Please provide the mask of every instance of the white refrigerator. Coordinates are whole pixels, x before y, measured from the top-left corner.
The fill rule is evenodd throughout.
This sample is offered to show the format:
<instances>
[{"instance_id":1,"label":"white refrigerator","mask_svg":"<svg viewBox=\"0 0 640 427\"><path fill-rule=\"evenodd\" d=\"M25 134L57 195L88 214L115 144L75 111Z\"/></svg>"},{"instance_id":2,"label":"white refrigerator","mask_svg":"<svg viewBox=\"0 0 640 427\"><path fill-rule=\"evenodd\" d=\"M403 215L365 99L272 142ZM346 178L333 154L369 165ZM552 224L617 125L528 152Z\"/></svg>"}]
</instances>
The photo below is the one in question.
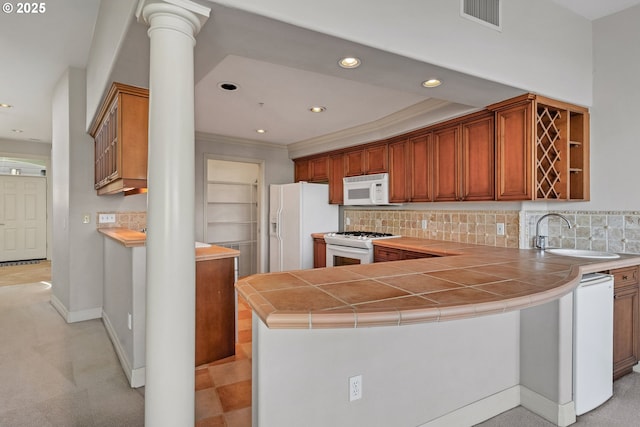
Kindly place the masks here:
<instances>
[{"instance_id":1,"label":"white refrigerator","mask_svg":"<svg viewBox=\"0 0 640 427\"><path fill-rule=\"evenodd\" d=\"M288 184L276 185L270 185L269 224L269 236L270 272L274 272L313 268L313 244L312 233L338 231L339 207L328 203L328 185L302 182Z\"/></svg>"}]
</instances>

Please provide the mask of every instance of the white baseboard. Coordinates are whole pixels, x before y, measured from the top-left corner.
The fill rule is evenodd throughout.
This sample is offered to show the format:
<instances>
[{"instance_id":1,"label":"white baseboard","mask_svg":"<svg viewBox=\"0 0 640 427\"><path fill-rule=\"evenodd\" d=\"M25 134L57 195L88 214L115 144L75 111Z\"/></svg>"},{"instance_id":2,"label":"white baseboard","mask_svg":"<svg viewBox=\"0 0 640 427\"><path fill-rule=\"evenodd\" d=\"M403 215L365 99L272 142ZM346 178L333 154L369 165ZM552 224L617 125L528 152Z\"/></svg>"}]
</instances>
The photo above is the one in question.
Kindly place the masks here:
<instances>
[{"instance_id":1,"label":"white baseboard","mask_svg":"<svg viewBox=\"0 0 640 427\"><path fill-rule=\"evenodd\" d=\"M527 409L537 414L558 426L563 427L576 423L575 403L571 401L565 404L559 404L521 385L521 405Z\"/></svg>"},{"instance_id":2,"label":"white baseboard","mask_svg":"<svg viewBox=\"0 0 640 427\"><path fill-rule=\"evenodd\" d=\"M72 323L79 322L87 320L98 319L102 317L102 307L95 308L77 311L69 311L66 307L56 296L52 294L51 297L50 302L59 314L64 318L67 323Z\"/></svg>"},{"instance_id":3,"label":"white baseboard","mask_svg":"<svg viewBox=\"0 0 640 427\"><path fill-rule=\"evenodd\" d=\"M421 425L418 427L467 427L477 424L493 417L501 413L514 408L520 405L520 386L517 385L458 409L452 412Z\"/></svg>"},{"instance_id":4,"label":"white baseboard","mask_svg":"<svg viewBox=\"0 0 640 427\"><path fill-rule=\"evenodd\" d=\"M134 369L132 368L125 351L119 340L115 330L106 313L103 312L101 316L107 332L112 342L119 360L122 368L129 381L131 387L134 388L140 387L145 385L145 367Z\"/></svg>"}]
</instances>

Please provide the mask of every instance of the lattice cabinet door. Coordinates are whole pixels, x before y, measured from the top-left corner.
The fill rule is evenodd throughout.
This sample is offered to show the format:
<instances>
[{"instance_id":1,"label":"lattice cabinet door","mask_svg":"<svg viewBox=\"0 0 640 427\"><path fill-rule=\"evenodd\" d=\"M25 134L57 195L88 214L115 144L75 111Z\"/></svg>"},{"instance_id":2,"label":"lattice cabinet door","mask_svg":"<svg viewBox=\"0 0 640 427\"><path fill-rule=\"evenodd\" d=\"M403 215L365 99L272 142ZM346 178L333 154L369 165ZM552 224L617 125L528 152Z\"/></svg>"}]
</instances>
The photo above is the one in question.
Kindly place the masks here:
<instances>
[{"instance_id":1,"label":"lattice cabinet door","mask_svg":"<svg viewBox=\"0 0 640 427\"><path fill-rule=\"evenodd\" d=\"M542 104L538 104L536 110L536 135L535 140L536 162L535 166L536 174L536 199L545 199L560 200L568 198L568 173L567 162L568 158L567 129L567 111Z\"/></svg>"}]
</instances>

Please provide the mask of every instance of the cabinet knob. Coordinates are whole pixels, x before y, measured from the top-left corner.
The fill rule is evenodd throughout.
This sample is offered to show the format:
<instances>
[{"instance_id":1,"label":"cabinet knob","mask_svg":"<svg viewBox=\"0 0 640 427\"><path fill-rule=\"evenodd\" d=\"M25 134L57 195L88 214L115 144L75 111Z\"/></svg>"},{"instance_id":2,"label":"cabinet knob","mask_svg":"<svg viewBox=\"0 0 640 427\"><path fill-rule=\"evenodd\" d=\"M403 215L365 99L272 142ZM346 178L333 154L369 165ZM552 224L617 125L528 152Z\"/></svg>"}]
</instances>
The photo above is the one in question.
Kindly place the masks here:
<instances>
[{"instance_id":1,"label":"cabinet knob","mask_svg":"<svg viewBox=\"0 0 640 427\"><path fill-rule=\"evenodd\" d=\"M622 278L624 280L628 280L628 276L627 275L623 275Z\"/></svg>"}]
</instances>

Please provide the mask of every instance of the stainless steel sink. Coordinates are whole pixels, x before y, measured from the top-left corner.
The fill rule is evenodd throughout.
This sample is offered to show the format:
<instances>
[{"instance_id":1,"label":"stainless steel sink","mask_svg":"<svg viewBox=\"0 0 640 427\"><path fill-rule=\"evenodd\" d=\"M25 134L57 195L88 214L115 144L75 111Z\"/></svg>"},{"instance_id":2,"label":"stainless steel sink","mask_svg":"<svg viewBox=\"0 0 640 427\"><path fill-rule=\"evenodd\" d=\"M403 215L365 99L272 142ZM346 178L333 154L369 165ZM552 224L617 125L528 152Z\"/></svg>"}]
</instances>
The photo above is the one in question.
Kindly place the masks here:
<instances>
[{"instance_id":1,"label":"stainless steel sink","mask_svg":"<svg viewBox=\"0 0 640 427\"><path fill-rule=\"evenodd\" d=\"M545 252L557 255L575 257L583 258L604 259L615 259L621 257L618 254L609 252L597 251L590 250L568 249L563 249L557 248L555 249L546 249Z\"/></svg>"}]
</instances>

